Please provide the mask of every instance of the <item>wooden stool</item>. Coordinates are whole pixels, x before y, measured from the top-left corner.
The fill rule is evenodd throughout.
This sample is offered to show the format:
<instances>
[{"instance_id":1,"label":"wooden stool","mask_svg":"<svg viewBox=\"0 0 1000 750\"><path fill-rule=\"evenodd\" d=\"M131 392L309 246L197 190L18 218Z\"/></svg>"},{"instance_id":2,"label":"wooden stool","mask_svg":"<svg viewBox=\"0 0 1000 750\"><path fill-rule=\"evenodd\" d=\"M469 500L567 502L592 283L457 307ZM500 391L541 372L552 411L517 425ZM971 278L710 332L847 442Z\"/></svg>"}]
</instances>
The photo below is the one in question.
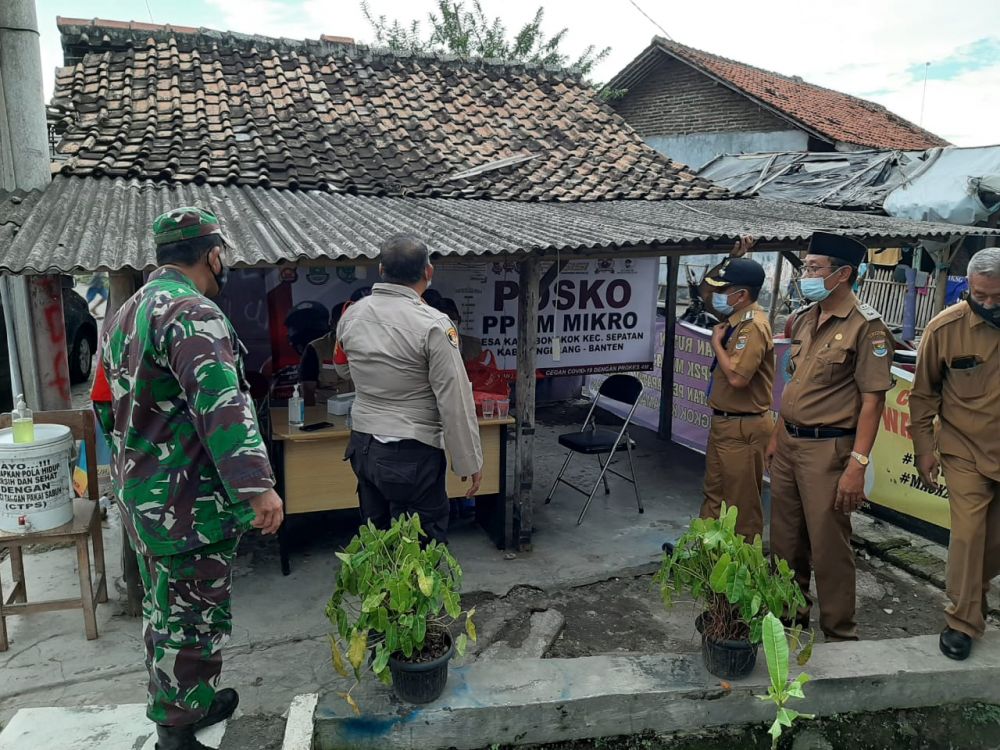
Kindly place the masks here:
<instances>
[{"instance_id":1,"label":"wooden stool","mask_svg":"<svg viewBox=\"0 0 1000 750\"><path fill-rule=\"evenodd\" d=\"M0 580L0 653L9 647L6 625L6 616L78 608L83 608L87 639L97 639L96 604L108 601L97 470L94 415L89 409L69 411L35 412L34 419L37 424L60 424L71 428L74 439L86 442L89 499L77 498L73 500L74 517L72 521L57 528L23 534L0 531L0 549L9 548L14 586L9 596L5 600ZM22 546L34 544L66 542L75 542L79 571L80 597L74 598L28 602ZM89 540L93 546L96 581L91 579ZM10 414L0 415L0 428L10 427Z\"/></svg>"}]
</instances>

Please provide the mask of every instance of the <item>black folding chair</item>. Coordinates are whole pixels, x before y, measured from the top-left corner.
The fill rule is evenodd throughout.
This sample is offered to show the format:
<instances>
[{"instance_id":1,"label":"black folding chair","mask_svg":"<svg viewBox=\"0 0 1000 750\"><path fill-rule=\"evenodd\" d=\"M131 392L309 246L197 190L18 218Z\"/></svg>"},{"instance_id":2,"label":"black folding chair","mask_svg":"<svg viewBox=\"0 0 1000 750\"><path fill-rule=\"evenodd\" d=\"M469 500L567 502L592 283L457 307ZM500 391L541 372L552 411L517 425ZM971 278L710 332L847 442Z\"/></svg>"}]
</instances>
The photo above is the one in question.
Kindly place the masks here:
<instances>
[{"instance_id":1,"label":"black folding chair","mask_svg":"<svg viewBox=\"0 0 1000 750\"><path fill-rule=\"evenodd\" d=\"M604 381L593 401L583 426L579 432L565 433L558 437L559 444L569 449L565 460L545 501L548 505L560 481L588 497L576 524L580 525L598 487L603 480L606 495L611 493L606 476L609 472L631 483L634 488L639 514L644 510L635 473L628 428L643 390L641 382L635 376L618 374L611 376ZM602 470L589 493L562 477L574 453L597 456ZM631 407L620 429L616 431L598 428L594 417L595 411L602 398L619 402ZM616 453L623 445L626 449L631 476L626 476L609 467ZM606 463L601 458L603 454L609 454Z\"/></svg>"}]
</instances>

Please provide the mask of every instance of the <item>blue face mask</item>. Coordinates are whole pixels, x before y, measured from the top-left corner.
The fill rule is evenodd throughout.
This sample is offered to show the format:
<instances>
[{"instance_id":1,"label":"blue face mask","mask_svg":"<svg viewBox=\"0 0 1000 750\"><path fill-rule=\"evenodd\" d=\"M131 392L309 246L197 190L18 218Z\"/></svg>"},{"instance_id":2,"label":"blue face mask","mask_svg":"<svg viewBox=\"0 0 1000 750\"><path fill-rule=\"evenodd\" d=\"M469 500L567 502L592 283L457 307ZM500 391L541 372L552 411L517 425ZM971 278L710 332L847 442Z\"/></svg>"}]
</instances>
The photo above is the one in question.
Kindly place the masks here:
<instances>
[{"instance_id":1,"label":"blue face mask","mask_svg":"<svg viewBox=\"0 0 1000 750\"><path fill-rule=\"evenodd\" d=\"M714 292L712 296L712 307L718 312L724 315L729 315L733 312L734 307L728 303L729 294L718 292Z\"/></svg>"},{"instance_id":2,"label":"blue face mask","mask_svg":"<svg viewBox=\"0 0 1000 750\"><path fill-rule=\"evenodd\" d=\"M799 284L802 296L811 301L817 302L825 300L841 282L839 282L831 289L825 288L825 278L808 277L800 279ZM834 269L835 273L840 267Z\"/></svg>"}]
</instances>

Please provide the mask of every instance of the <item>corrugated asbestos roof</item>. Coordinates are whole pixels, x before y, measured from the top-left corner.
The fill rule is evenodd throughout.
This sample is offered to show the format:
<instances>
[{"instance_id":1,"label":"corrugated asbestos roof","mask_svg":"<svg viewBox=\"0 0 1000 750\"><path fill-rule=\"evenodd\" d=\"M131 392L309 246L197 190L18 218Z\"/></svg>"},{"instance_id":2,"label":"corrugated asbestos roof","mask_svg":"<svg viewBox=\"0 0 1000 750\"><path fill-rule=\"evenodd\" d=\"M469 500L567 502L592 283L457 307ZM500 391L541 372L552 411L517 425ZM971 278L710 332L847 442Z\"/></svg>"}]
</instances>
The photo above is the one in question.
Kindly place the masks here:
<instances>
[{"instance_id":1,"label":"corrugated asbestos roof","mask_svg":"<svg viewBox=\"0 0 1000 750\"><path fill-rule=\"evenodd\" d=\"M884 149L920 150L949 145L947 141L907 120L876 103L806 82L800 78L787 76L713 54L660 37L654 37L652 44L608 83L609 88L629 88L644 76L664 53L705 73L800 125L831 141Z\"/></svg>"},{"instance_id":2,"label":"corrugated asbestos roof","mask_svg":"<svg viewBox=\"0 0 1000 750\"><path fill-rule=\"evenodd\" d=\"M65 175L133 178L162 182L243 185L374 195L556 201L727 197L727 192L653 150L576 74L556 69L476 60L400 54L320 40L295 41L214 31L126 24L103 20L59 19L64 46L84 53L78 64L58 69L51 111L62 111L53 124L60 138L53 170Z\"/></svg>"},{"instance_id":3,"label":"corrugated asbestos roof","mask_svg":"<svg viewBox=\"0 0 1000 750\"><path fill-rule=\"evenodd\" d=\"M318 259L375 259L380 242L396 232L412 232L426 239L432 250L446 256L486 255L546 251L627 251L657 245L682 251L702 249L713 243L726 244L747 233L764 241L800 244L816 230L842 232L876 245L891 241L970 234L997 234L992 230L901 220L762 199L711 201L611 201L582 204L461 199L377 197L219 185L156 185L132 180L59 177L41 194L30 197L35 209L24 219L22 203L0 202L0 225L24 222L0 264L0 270L11 272L142 269L155 262L149 229L154 216L178 205L200 204L216 211L236 246L236 264L255 265ZM17 210L17 222L6 218Z\"/></svg>"}]
</instances>

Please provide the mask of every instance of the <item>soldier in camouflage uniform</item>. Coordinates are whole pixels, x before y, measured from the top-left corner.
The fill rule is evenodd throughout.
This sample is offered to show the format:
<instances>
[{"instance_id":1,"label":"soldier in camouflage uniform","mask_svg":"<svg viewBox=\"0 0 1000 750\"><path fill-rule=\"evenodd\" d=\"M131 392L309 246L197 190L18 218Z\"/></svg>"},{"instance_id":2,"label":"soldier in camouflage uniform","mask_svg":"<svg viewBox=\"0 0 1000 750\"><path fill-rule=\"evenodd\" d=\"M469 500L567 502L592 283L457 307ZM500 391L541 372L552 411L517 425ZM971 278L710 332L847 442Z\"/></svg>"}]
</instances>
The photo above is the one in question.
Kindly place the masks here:
<instances>
[{"instance_id":1,"label":"soldier in camouflage uniform","mask_svg":"<svg viewBox=\"0 0 1000 750\"><path fill-rule=\"evenodd\" d=\"M194 732L231 716L239 700L234 689L216 691L222 664L220 649L231 632L230 598L233 562L240 535L253 526L272 534L281 523L283 513L244 377L240 342L222 311L208 298L219 294L227 272L222 256L228 243L214 214L194 207L176 209L155 219L153 229L158 267L144 287L125 303L110 322L102 339L101 359L110 390L110 403L95 404L112 444L112 477L124 524L138 555L145 588L144 606L146 661L150 676L147 714L157 725L157 750L203 750Z\"/></svg>"}]
</instances>

